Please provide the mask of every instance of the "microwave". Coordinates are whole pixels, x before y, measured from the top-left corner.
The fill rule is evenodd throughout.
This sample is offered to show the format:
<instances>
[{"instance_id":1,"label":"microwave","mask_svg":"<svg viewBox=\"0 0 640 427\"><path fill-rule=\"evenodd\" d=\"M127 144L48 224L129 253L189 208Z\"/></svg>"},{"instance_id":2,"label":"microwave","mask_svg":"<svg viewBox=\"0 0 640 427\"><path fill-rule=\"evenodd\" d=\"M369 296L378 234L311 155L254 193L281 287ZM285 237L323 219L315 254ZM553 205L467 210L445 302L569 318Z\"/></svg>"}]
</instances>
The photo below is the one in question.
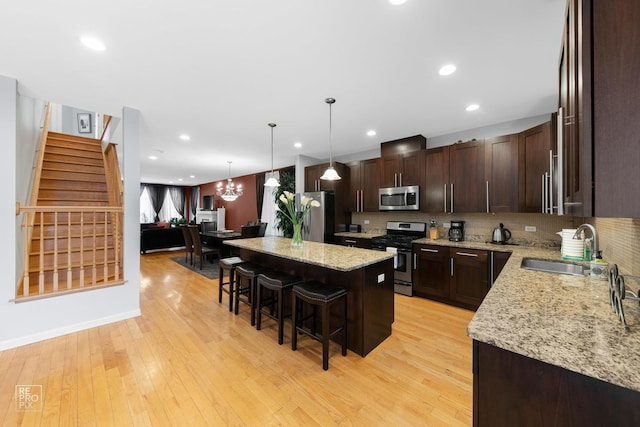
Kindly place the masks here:
<instances>
[{"instance_id":1,"label":"microwave","mask_svg":"<svg viewBox=\"0 0 640 427\"><path fill-rule=\"evenodd\" d=\"M420 190L419 186L400 186L402 187L380 188L379 191L379 211L402 210L420 210L419 200L420 200L419 192Z\"/></svg>"}]
</instances>

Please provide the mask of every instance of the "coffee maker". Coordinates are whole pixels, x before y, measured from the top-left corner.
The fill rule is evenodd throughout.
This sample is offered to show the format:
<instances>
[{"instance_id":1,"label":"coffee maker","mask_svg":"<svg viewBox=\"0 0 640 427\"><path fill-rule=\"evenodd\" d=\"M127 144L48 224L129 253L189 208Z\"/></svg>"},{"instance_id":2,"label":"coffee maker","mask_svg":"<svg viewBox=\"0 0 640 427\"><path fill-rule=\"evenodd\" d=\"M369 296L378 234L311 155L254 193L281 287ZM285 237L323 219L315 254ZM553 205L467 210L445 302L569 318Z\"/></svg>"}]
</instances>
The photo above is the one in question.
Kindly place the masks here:
<instances>
[{"instance_id":1,"label":"coffee maker","mask_svg":"<svg viewBox=\"0 0 640 427\"><path fill-rule=\"evenodd\" d=\"M464 240L464 221L453 221L453 219L450 223L450 228L448 233L449 237L449 241L459 242Z\"/></svg>"}]
</instances>

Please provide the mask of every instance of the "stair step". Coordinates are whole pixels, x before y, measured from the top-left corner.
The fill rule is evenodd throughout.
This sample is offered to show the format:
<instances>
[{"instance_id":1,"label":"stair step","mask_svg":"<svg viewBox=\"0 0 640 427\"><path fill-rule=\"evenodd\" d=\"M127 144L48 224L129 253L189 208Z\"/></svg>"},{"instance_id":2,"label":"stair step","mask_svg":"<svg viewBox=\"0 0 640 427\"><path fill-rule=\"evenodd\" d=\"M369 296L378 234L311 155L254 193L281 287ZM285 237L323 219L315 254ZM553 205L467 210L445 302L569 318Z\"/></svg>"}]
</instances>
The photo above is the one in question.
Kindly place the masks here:
<instances>
[{"instance_id":1,"label":"stair step","mask_svg":"<svg viewBox=\"0 0 640 427\"><path fill-rule=\"evenodd\" d=\"M93 226L94 216L93 212L71 212L70 216L71 226L79 226L81 217L84 221L85 226ZM69 221L67 212L59 212L57 216L57 222L59 227L66 226ZM47 226L54 226L54 213L48 212L43 214L44 221L42 225ZM103 229L105 220L105 216L104 212L97 212L95 215L95 223ZM41 225L41 216L39 212L35 217L34 226L37 227ZM111 212L107 214L108 224L116 213ZM100 208L100 206L95 206L96 210Z\"/></svg>"},{"instance_id":2,"label":"stair step","mask_svg":"<svg viewBox=\"0 0 640 427\"><path fill-rule=\"evenodd\" d=\"M40 269L40 254L29 254L29 272L38 272ZM42 268L45 270L52 270L54 265L54 257L52 253L45 253L43 257L43 263ZM83 261L85 265L93 263L93 248L83 250L84 257ZM58 252L58 269L67 268L67 254ZM79 266L81 262L80 257L80 251L71 252L71 266ZM104 262L104 249L96 247L95 254L96 263ZM107 261L112 263L115 258L113 247L107 250Z\"/></svg>"},{"instance_id":3,"label":"stair step","mask_svg":"<svg viewBox=\"0 0 640 427\"><path fill-rule=\"evenodd\" d=\"M69 164L80 164L98 166L103 167L104 163L103 156L101 155L83 156L76 155L76 150L68 150L68 153L53 153L48 149L43 158L44 162L56 162Z\"/></svg>"},{"instance_id":4,"label":"stair step","mask_svg":"<svg viewBox=\"0 0 640 427\"><path fill-rule=\"evenodd\" d=\"M105 283L104 276L104 265L96 265L96 284L92 283L93 275L93 269L85 267L84 272L84 287L89 288L92 286L98 286ZM29 296L34 296L39 294L39 272L29 273ZM44 294L53 293L53 272L49 271L44 274ZM58 291L68 290L67 277L67 269L58 271ZM80 282L80 268L75 266L72 270L72 278L71 289L81 289ZM115 265L112 263L108 263L107 283L115 280ZM118 276L120 281L123 279L122 266L120 267ZM22 285L17 292L22 294Z\"/></svg>"},{"instance_id":5,"label":"stair step","mask_svg":"<svg viewBox=\"0 0 640 427\"><path fill-rule=\"evenodd\" d=\"M106 181L104 173L102 175L96 174L83 173L43 169L41 175L41 179L54 180L79 181L80 182L90 182L105 183Z\"/></svg>"},{"instance_id":6,"label":"stair step","mask_svg":"<svg viewBox=\"0 0 640 427\"><path fill-rule=\"evenodd\" d=\"M100 182L71 181L45 179L47 180L41 180L40 185L40 193L43 190L76 191L81 191L102 192L107 193L107 186L106 182L98 183Z\"/></svg>"},{"instance_id":7,"label":"stair step","mask_svg":"<svg viewBox=\"0 0 640 427\"><path fill-rule=\"evenodd\" d=\"M68 201L83 201L85 205L92 205L96 202L109 202L108 194L105 192L85 191L79 190L62 190L40 189L38 196L38 202L48 200L48 201L55 200L61 201L60 205L62 206L66 205Z\"/></svg>"},{"instance_id":8,"label":"stair step","mask_svg":"<svg viewBox=\"0 0 640 427\"><path fill-rule=\"evenodd\" d=\"M69 162L49 161L45 160L43 163L42 169L45 170L66 172L83 173L100 175L104 176L105 170L103 165L98 166L92 165L88 165L77 163Z\"/></svg>"},{"instance_id":9,"label":"stair step","mask_svg":"<svg viewBox=\"0 0 640 427\"><path fill-rule=\"evenodd\" d=\"M51 144L52 146L63 147L74 147L89 151L102 151L102 142L98 139L83 137L75 135L64 134L55 132L48 132L47 139L47 145Z\"/></svg>"},{"instance_id":10,"label":"stair step","mask_svg":"<svg viewBox=\"0 0 640 427\"><path fill-rule=\"evenodd\" d=\"M95 151L79 150L73 147L59 146L51 145L46 147L44 155L44 159L48 156L56 156L71 157L85 160L98 161L103 161L103 156L102 151Z\"/></svg>"},{"instance_id":11,"label":"stair step","mask_svg":"<svg viewBox=\"0 0 640 427\"><path fill-rule=\"evenodd\" d=\"M92 249L95 243L96 248L103 248L105 240L104 235L96 236L95 241L92 235L83 237L83 249L86 250L90 248ZM58 253L66 253L69 246L69 240L66 235L58 237ZM56 239L53 237L47 238L45 237L42 242L45 253L53 253ZM71 236L71 252L80 252L80 246L81 240L79 236L75 237ZM38 255L40 248L40 240L39 237L32 240L31 253L30 255ZM113 235L107 235L107 246L112 249L113 246Z\"/></svg>"},{"instance_id":12,"label":"stair step","mask_svg":"<svg viewBox=\"0 0 640 427\"><path fill-rule=\"evenodd\" d=\"M89 224L85 224L82 228L83 233L82 234L84 238L93 237L94 232L93 229L93 223ZM53 239L55 235L53 225L49 226L45 226L43 230L43 239ZM80 238L80 234L81 228L80 224L72 224L70 229L72 238ZM58 225L58 235L67 238L69 227L65 224L63 225ZM40 237L40 226L38 225L34 227L32 234L32 241L39 241ZM97 224L95 232L96 237L100 237L104 236L104 225ZM112 236L112 226L108 224L107 231L107 235Z\"/></svg>"}]
</instances>

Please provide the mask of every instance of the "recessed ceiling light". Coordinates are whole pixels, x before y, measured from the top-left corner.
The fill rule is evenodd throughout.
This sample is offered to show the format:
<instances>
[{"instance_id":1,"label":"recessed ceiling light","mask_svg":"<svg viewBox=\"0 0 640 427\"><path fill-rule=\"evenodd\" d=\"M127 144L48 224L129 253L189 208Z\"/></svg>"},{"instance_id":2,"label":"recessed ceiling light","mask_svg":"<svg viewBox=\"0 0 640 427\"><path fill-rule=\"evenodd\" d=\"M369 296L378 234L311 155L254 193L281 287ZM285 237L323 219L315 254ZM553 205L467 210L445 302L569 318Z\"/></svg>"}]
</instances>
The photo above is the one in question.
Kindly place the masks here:
<instances>
[{"instance_id":1,"label":"recessed ceiling light","mask_svg":"<svg viewBox=\"0 0 640 427\"><path fill-rule=\"evenodd\" d=\"M439 74L442 76L447 76L453 74L456 70L456 66L452 64L448 64L439 69Z\"/></svg>"},{"instance_id":2,"label":"recessed ceiling light","mask_svg":"<svg viewBox=\"0 0 640 427\"><path fill-rule=\"evenodd\" d=\"M389 0L389 3L393 5L400 5L404 4L407 0Z\"/></svg>"},{"instance_id":3,"label":"recessed ceiling light","mask_svg":"<svg viewBox=\"0 0 640 427\"><path fill-rule=\"evenodd\" d=\"M190 136L186 134L181 134L179 137L180 139L184 141L188 141L190 140Z\"/></svg>"},{"instance_id":4,"label":"recessed ceiling light","mask_svg":"<svg viewBox=\"0 0 640 427\"><path fill-rule=\"evenodd\" d=\"M370 136L374 136L376 135L376 131L374 130L369 130L368 132L367 130L367 135Z\"/></svg>"},{"instance_id":5,"label":"recessed ceiling light","mask_svg":"<svg viewBox=\"0 0 640 427\"><path fill-rule=\"evenodd\" d=\"M298 142L295 142L294 145L295 148L300 148L302 147L302 143Z\"/></svg>"},{"instance_id":6,"label":"recessed ceiling light","mask_svg":"<svg viewBox=\"0 0 640 427\"><path fill-rule=\"evenodd\" d=\"M178 181L181 182L184 180L181 178L179 178Z\"/></svg>"},{"instance_id":7,"label":"recessed ceiling light","mask_svg":"<svg viewBox=\"0 0 640 427\"><path fill-rule=\"evenodd\" d=\"M189 177L193 179L194 177L195 179L195 175L190 175Z\"/></svg>"},{"instance_id":8,"label":"recessed ceiling light","mask_svg":"<svg viewBox=\"0 0 640 427\"><path fill-rule=\"evenodd\" d=\"M173 184L173 181L169 181L169 184Z\"/></svg>"},{"instance_id":9,"label":"recessed ceiling light","mask_svg":"<svg viewBox=\"0 0 640 427\"><path fill-rule=\"evenodd\" d=\"M479 105L477 104L471 104L466 107L466 111L475 111L479 109Z\"/></svg>"},{"instance_id":10,"label":"recessed ceiling light","mask_svg":"<svg viewBox=\"0 0 640 427\"><path fill-rule=\"evenodd\" d=\"M152 155L148 157L149 159L153 160L157 160L158 157L154 155Z\"/></svg>"},{"instance_id":11,"label":"recessed ceiling light","mask_svg":"<svg viewBox=\"0 0 640 427\"><path fill-rule=\"evenodd\" d=\"M82 36L80 39L83 45L84 45L88 48L97 51L105 51L106 47L104 43L100 40L94 37L90 36Z\"/></svg>"}]
</instances>

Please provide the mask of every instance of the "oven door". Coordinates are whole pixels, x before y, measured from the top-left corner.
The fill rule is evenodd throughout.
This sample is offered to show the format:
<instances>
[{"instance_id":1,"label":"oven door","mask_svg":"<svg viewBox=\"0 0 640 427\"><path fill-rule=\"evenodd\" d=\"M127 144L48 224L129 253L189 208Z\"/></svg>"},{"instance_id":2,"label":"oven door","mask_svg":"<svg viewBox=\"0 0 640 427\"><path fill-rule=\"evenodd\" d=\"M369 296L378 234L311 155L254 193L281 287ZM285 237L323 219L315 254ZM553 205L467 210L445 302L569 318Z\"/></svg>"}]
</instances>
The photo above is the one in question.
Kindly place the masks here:
<instances>
[{"instance_id":1,"label":"oven door","mask_svg":"<svg viewBox=\"0 0 640 427\"><path fill-rule=\"evenodd\" d=\"M395 292L405 295L412 296L412 281L413 259L411 251L390 247L386 247L386 251L394 254L394 288Z\"/></svg>"}]
</instances>

